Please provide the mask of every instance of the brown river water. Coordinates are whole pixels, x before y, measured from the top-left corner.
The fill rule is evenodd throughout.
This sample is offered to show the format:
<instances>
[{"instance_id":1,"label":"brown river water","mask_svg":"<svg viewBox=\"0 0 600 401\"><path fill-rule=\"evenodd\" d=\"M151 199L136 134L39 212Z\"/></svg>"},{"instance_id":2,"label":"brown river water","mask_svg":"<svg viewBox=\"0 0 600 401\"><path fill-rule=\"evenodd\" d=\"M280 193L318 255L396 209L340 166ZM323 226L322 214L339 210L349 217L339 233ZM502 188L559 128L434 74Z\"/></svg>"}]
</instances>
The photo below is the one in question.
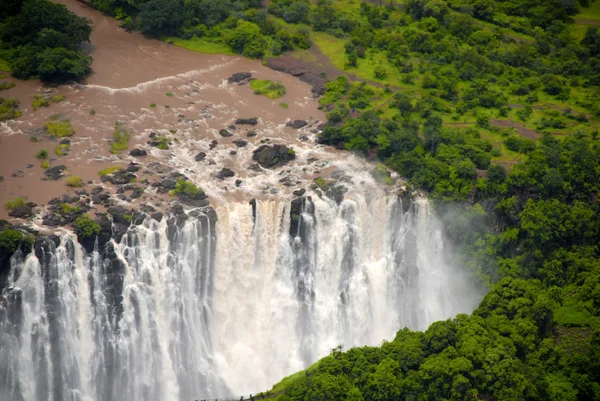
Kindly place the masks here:
<instances>
[{"instance_id":1,"label":"brown river water","mask_svg":"<svg viewBox=\"0 0 600 401\"><path fill-rule=\"evenodd\" d=\"M318 109L318 100L313 98L310 86L292 76L271 70L258 61L232 56L199 54L135 33L129 33L118 27L118 21L74 0L57 0L78 15L89 18L93 25L91 43L85 47L93 59L93 74L84 81L57 86L47 86L36 80L22 81L10 78L17 86L1 93L2 98L14 97L20 100L22 118L0 123L0 173L5 179L0 185L0 204L21 195L40 205L69 190L64 179L57 181L44 181L44 171L35 156L40 149L47 148L51 166L65 165L69 174L80 176L86 181L100 183L98 172L111 165L123 165L133 160L143 164L160 161L185 174L206 191L213 203L226 199L244 200L264 196L281 196L307 184L310 179L346 164L353 170L365 172L365 163L349 155L316 144L316 126L325 120L325 114ZM252 151L263 143L285 143L296 151L296 160L282 168L258 172L247 170L252 162ZM54 151L59 142L38 134L38 143L29 141L31 134L40 129L54 115L71 120L75 132L69 154L58 158ZM251 72L254 78L278 81L285 85L287 92L283 97L274 100L254 94L249 85L228 84L227 77L242 71ZM117 156L108 152L116 121L122 122L132 134L128 149L136 147L147 150L149 157L133 159L127 151ZM32 106L33 95L45 93L64 95L67 100L34 110ZM259 123L254 127L238 125L230 138L222 138L217 131L233 124L236 118L259 117ZM147 145L151 131L168 136L172 143L169 150L160 150ZM290 120L300 119L308 121L309 125L298 131L284 125ZM235 177L219 180L213 176L225 166L235 172ZM149 190L138 202L151 202L157 199ZM233 141L241 138L249 141L248 147L237 148ZM193 157L202 150L208 155L203 162L196 162ZM295 185L285 187L278 183L287 176ZM245 132L252 128L258 135L248 139ZM208 145L215 139L219 145L211 150ZM0 218L7 218L7 211L1 210ZM286 110L279 105L284 102L290 106ZM239 187L234 183L238 179L243 180Z\"/></svg>"}]
</instances>

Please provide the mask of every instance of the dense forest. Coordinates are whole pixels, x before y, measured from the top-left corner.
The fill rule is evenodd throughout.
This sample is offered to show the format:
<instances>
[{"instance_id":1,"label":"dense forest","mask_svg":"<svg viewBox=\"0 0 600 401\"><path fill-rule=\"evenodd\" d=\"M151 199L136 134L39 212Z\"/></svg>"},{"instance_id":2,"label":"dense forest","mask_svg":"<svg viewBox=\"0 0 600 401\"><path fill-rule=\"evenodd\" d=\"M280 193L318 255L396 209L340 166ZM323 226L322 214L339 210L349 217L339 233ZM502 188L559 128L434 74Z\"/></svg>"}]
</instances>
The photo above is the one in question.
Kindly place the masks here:
<instances>
[{"instance_id":1,"label":"dense forest","mask_svg":"<svg viewBox=\"0 0 600 401\"><path fill-rule=\"evenodd\" d=\"M87 75L91 70L91 58L83 54L80 47L83 42L89 42L92 27L89 21L75 15L67 10L65 6L55 4L47 0L5 0L0 5L0 59L6 60L10 66L13 76L23 79L34 78L39 78L44 81L61 81L78 78Z\"/></svg>"},{"instance_id":2,"label":"dense forest","mask_svg":"<svg viewBox=\"0 0 600 401\"><path fill-rule=\"evenodd\" d=\"M316 44L339 70L338 77L330 77L320 101L329 118L319 138L320 142L376 159L408 180L407 194L417 189L432 198L446 222L447 232L473 276L489 287L488 293L474 313L431 325L424 333L400 328L395 338L377 347L332 350L331 355L274 387L282 400L595 400L600 398L600 223L598 196L600 188L600 140L598 136L600 113L600 24L576 27L573 18L586 9L597 10L600 0L406 0L356 1L342 0L271 0L265 8L260 0L92 0L93 6L121 20L124 28L155 36L218 45L248 57L266 59L293 51L300 54ZM0 58L8 61L16 77L62 80L89 74L91 60L80 51L80 44L89 40L90 23L45 0L13 1L0 4ZM384 167L375 172L386 182Z\"/></svg>"}]
</instances>

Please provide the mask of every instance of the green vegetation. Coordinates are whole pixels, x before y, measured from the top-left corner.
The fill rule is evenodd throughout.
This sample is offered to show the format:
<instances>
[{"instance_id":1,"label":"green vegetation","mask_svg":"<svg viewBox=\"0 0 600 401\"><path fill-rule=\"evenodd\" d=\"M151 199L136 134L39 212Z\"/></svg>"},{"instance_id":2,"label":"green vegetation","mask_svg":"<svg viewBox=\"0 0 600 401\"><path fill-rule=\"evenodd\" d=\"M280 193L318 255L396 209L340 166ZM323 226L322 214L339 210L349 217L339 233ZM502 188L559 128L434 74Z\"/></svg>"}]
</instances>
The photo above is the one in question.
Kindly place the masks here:
<instances>
[{"instance_id":1,"label":"green vegetation","mask_svg":"<svg viewBox=\"0 0 600 401\"><path fill-rule=\"evenodd\" d=\"M84 239L100 234L101 230L101 226L93 220L88 216L84 214L78 217L73 225L73 228L75 232L80 239Z\"/></svg>"},{"instance_id":2,"label":"green vegetation","mask_svg":"<svg viewBox=\"0 0 600 401\"><path fill-rule=\"evenodd\" d=\"M70 120L63 120L61 121L50 121L45 124L44 127L47 136L60 138L69 137L75 134L75 131L71 124Z\"/></svg>"},{"instance_id":3,"label":"green vegetation","mask_svg":"<svg viewBox=\"0 0 600 401\"><path fill-rule=\"evenodd\" d=\"M12 75L21 79L28 79L32 77L38 77L45 81L62 81L81 77L91 72L91 58L83 54L80 49L81 42L88 42L92 28L89 20L77 16L72 13L63 5L55 4L48 0L4 1L0 7L0 58L6 62L0 63L0 69L12 71ZM10 68L6 68L7 62Z\"/></svg>"},{"instance_id":4,"label":"green vegetation","mask_svg":"<svg viewBox=\"0 0 600 401\"><path fill-rule=\"evenodd\" d=\"M59 144L55 149L55 154L58 156L63 156L67 154L70 149L70 144L66 143L64 144Z\"/></svg>"},{"instance_id":5,"label":"green vegetation","mask_svg":"<svg viewBox=\"0 0 600 401\"><path fill-rule=\"evenodd\" d=\"M71 176L67 178L67 185L71 187L78 188L83 186L84 184L82 178L78 176Z\"/></svg>"},{"instance_id":6,"label":"green vegetation","mask_svg":"<svg viewBox=\"0 0 600 401\"><path fill-rule=\"evenodd\" d=\"M110 166L112 167L108 167L98 172L98 175L101 177L112 174L113 173L117 171L122 169L122 166Z\"/></svg>"},{"instance_id":7,"label":"green vegetation","mask_svg":"<svg viewBox=\"0 0 600 401\"><path fill-rule=\"evenodd\" d=\"M18 100L14 99L5 99L0 97L0 121L3 121L20 117L21 113L19 110L19 104Z\"/></svg>"},{"instance_id":8,"label":"green vegetation","mask_svg":"<svg viewBox=\"0 0 600 401\"><path fill-rule=\"evenodd\" d=\"M8 72L12 71L11 70L9 63L6 60L2 59L0 59L0 71Z\"/></svg>"},{"instance_id":9,"label":"green vegetation","mask_svg":"<svg viewBox=\"0 0 600 401\"><path fill-rule=\"evenodd\" d=\"M153 103L148 106L152 109L156 108L158 106L154 103Z\"/></svg>"},{"instance_id":10,"label":"green vegetation","mask_svg":"<svg viewBox=\"0 0 600 401\"><path fill-rule=\"evenodd\" d=\"M0 81L0 90L6 90L15 87L15 84L11 82L7 81Z\"/></svg>"},{"instance_id":11,"label":"green vegetation","mask_svg":"<svg viewBox=\"0 0 600 401\"><path fill-rule=\"evenodd\" d=\"M282 96L287 92L284 85L280 83L275 83L269 80L250 80L250 85L256 95L263 95L267 97L272 99L276 99Z\"/></svg>"},{"instance_id":12,"label":"green vegetation","mask_svg":"<svg viewBox=\"0 0 600 401\"><path fill-rule=\"evenodd\" d=\"M25 206L26 204L25 200L21 197L16 197L14 200L5 202L4 207L6 210L10 210L11 211L21 207Z\"/></svg>"},{"instance_id":13,"label":"green vegetation","mask_svg":"<svg viewBox=\"0 0 600 401\"><path fill-rule=\"evenodd\" d=\"M42 149L36 154L36 158L39 160L46 160L48 157L48 153L46 149Z\"/></svg>"},{"instance_id":14,"label":"green vegetation","mask_svg":"<svg viewBox=\"0 0 600 401\"><path fill-rule=\"evenodd\" d=\"M43 169L47 169L50 168L50 164L49 161L43 161L41 164L41 168Z\"/></svg>"},{"instance_id":15,"label":"green vegetation","mask_svg":"<svg viewBox=\"0 0 600 401\"><path fill-rule=\"evenodd\" d=\"M6 229L0 233L0 250L10 253L15 252L23 243L26 237L22 233L16 230L12 229Z\"/></svg>"},{"instance_id":16,"label":"green vegetation","mask_svg":"<svg viewBox=\"0 0 600 401\"><path fill-rule=\"evenodd\" d=\"M171 92L167 92L166 95L168 97L172 97L175 95Z\"/></svg>"},{"instance_id":17,"label":"green vegetation","mask_svg":"<svg viewBox=\"0 0 600 401\"><path fill-rule=\"evenodd\" d=\"M49 107L50 105L50 101L42 95L38 94L36 94L33 99L32 104L33 109L36 110L39 108L44 107Z\"/></svg>"},{"instance_id":18,"label":"green vegetation","mask_svg":"<svg viewBox=\"0 0 600 401\"><path fill-rule=\"evenodd\" d=\"M170 193L171 196L179 195L184 194L191 198L195 197L202 192L200 188L197 187L191 182L181 179L177 181L176 186Z\"/></svg>"},{"instance_id":19,"label":"green vegetation","mask_svg":"<svg viewBox=\"0 0 600 401\"><path fill-rule=\"evenodd\" d=\"M213 42L193 36L191 39L185 39L174 37L166 39L168 42L180 47L193 51L206 54L218 54L233 55L235 54L228 45L223 43L219 43Z\"/></svg>"},{"instance_id":20,"label":"green vegetation","mask_svg":"<svg viewBox=\"0 0 600 401\"><path fill-rule=\"evenodd\" d=\"M287 109L289 107L288 103L282 102L283 103L279 103L280 107L285 108L283 109Z\"/></svg>"},{"instance_id":21,"label":"green vegetation","mask_svg":"<svg viewBox=\"0 0 600 401\"><path fill-rule=\"evenodd\" d=\"M54 95L51 99L52 102L57 103L61 102L65 100L65 96L61 95Z\"/></svg>"},{"instance_id":22,"label":"green vegetation","mask_svg":"<svg viewBox=\"0 0 600 401\"><path fill-rule=\"evenodd\" d=\"M122 122L117 121L115 125L115 131L113 132L113 136L110 147L110 152L114 154L120 153L128 148L128 144L130 136L129 132L126 129Z\"/></svg>"}]
</instances>

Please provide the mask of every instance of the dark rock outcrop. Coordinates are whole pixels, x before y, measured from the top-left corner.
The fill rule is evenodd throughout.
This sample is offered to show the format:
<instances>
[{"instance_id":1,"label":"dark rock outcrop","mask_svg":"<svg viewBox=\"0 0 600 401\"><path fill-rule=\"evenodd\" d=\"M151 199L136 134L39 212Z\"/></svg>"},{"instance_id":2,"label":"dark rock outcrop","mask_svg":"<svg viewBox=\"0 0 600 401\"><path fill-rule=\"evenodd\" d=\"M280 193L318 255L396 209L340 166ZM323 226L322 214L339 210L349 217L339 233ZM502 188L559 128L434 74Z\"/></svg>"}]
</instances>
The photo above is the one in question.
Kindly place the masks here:
<instances>
[{"instance_id":1,"label":"dark rock outcrop","mask_svg":"<svg viewBox=\"0 0 600 401\"><path fill-rule=\"evenodd\" d=\"M109 182L115 185L121 185L129 183L136 179L136 175L123 169L120 169L111 174L103 176L100 180L104 182Z\"/></svg>"},{"instance_id":2,"label":"dark rock outcrop","mask_svg":"<svg viewBox=\"0 0 600 401\"><path fill-rule=\"evenodd\" d=\"M292 120L294 121L290 121L285 125L287 126L296 129L302 128L308 124L305 120Z\"/></svg>"},{"instance_id":3,"label":"dark rock outcrop","mask_svg":"<svg viewBox=\"0 0 600 401\"><path fill-rule=\"evenodd\" d=\"M137 149L133 149L129 152L130 156L136 157L140 157L147 156L147 152L145 150L139 149L135 148Z\"/></svg>"},{"instance_id":4,"label":"dark rock outcrop","mask_svg":"<svg viewBox=\"0 0 600 401\"><path fill-rule=\"evenodd\" d=\"M197 162L203 161L206 157L206 153L204 152L200 152L194 157L195 161L199 161Z\"/></svg>"},{"instance_id":5,"label":"dark rock outcrop","mask_svg":"<svg viewBox=\"0 0 600 401\"><path fill-rule=\"evenodd\" d=\"M236 118L235 124L242 125L256 125L258 122L258 118L238 118L237 120Z\"/></svg>"},{"instance_id":6,"label":"dark rock outcrop","mask_svg":"<svg viewBox=\"0 0 600 401\"><path fill-rule=\"evenodd\" d=\"M239 83L242 81L247 80L251 78L252 74L248 72L239 72L241 73L236 73L232 75L232 76L228 78L228 83Z\"/></svg>"},{"instance_id":7,"label":"dark rock outcrop","mask_svg":"<svg viewBox=\"0 0 600 401\"><path fill-rule=\"evenodd\" d=\"M44 173L50 180L58 180L64 177L65 176L64 172L67 168L67 167L63 165L59 165L59 166L52 167L46 170Z\"/></svg>"},{"instance_id":8,"label":"dark rock outcrop","mask_svg":"<svg viewBox=\"0 0 600 401\"><path fill-rule=\"evenodd\" d=\"M233 134L229 132L229 131L225 129L221 129L219 132L219 134L223 137L229 137L233 136Z\"/></svg>"},{"instance_id":9,"label":"dark rock outcrop","mask_svg":"<svg viewBox=\"0 0 600 401\"><path fill-rule=\"evenodd\" d=\"M216 177L220 179L230 178L231 177L235 176L235 173L231 170L227 168L223 168L221 171L216 174Z\"/></svg>"},{"instance_id":10,"label":"dark rock outcrop","mask_svg":"<svg viewBox=\"0 0 600 401\"><path fill-rule=\"evenodd\" d=\"M246 137L256 137L257 135L256 131L252 130L251 130L246 133Z\"/></svg>"},{"instance_id":11,"label":"dark rock outcrop","mask_svg":"<svg viewBox=\"0 0 600 401\"><path fill-rule=\"evenodd\" d=\"M302 188L303 189L300 189L293 191L293 195L296 196L300 197L303 196L306 191Z\"/></svg>"},{"instance_id":12,"label":"dark rock outcrop","mask_svg":"<svg viewBox=\"0 0 600 401\"><path fill-rule=\"evenodd\" d=\"M248 142L245 140L241 139L237 139L232 142L238 147L243 147L247 146Z\"/></svg>"},{"instance_id":13,"label":"dark rock outcrop","mask_svg":"<svg viewBox=\"0 0 600 401\"><path fill-rule=\"evenodd\" d=\"M286 146L282 145L276 145L272 146L266 145L262 145L253 152L253 160L257 161L263 168L272 168L284 165L295 159L295 152Z\"/></svg>"},{"instance_id":14,"label":"dark rock outcrop","mask_svg":"<svg viewBox=\"0 0 600 401\"><path fill-rule=\"evenodd\" d=\"M35 207L34 203L33 206L29 205L30 204L24 206L16 208L8 213L9 215L10 216L15 218L24 219L31 217L34 213L33 207Z\"/></svg>"}]
</instances>

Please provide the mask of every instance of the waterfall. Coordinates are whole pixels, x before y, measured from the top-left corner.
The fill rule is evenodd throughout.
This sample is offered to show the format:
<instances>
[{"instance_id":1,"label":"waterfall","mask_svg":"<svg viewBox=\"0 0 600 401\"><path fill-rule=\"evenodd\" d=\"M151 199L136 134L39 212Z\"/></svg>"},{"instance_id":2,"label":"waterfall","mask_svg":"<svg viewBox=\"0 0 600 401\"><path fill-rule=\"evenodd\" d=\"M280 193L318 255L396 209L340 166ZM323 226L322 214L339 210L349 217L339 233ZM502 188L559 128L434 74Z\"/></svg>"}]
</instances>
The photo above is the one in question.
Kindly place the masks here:
<instances>
[{"instance_id":1,"label":"waterfall","mask_svg":"<svg viewBox=\"0 0 600 401\"><path fill-rule=\"evenodd\" d=\"M132 225L117 243L115 238L87 253L70 232L38 239L31 254L16 253L11 260L9 283L0 296L0 399L22 401L145 401L188 400L254 393L268 389L281 378L310 365L337 346L377 345L405 326L420 331L434 321L472 310L479 300L468 291L467 281L454 265L442 236L442 227L424 198L410 202L374 191L349 193L341 203L314 195L289 202L281 200L261 200L248 203L224 203L216 209L216 216L197 209L158 222L148 217L141 225Z\"/></svg>"}]
</instances>

